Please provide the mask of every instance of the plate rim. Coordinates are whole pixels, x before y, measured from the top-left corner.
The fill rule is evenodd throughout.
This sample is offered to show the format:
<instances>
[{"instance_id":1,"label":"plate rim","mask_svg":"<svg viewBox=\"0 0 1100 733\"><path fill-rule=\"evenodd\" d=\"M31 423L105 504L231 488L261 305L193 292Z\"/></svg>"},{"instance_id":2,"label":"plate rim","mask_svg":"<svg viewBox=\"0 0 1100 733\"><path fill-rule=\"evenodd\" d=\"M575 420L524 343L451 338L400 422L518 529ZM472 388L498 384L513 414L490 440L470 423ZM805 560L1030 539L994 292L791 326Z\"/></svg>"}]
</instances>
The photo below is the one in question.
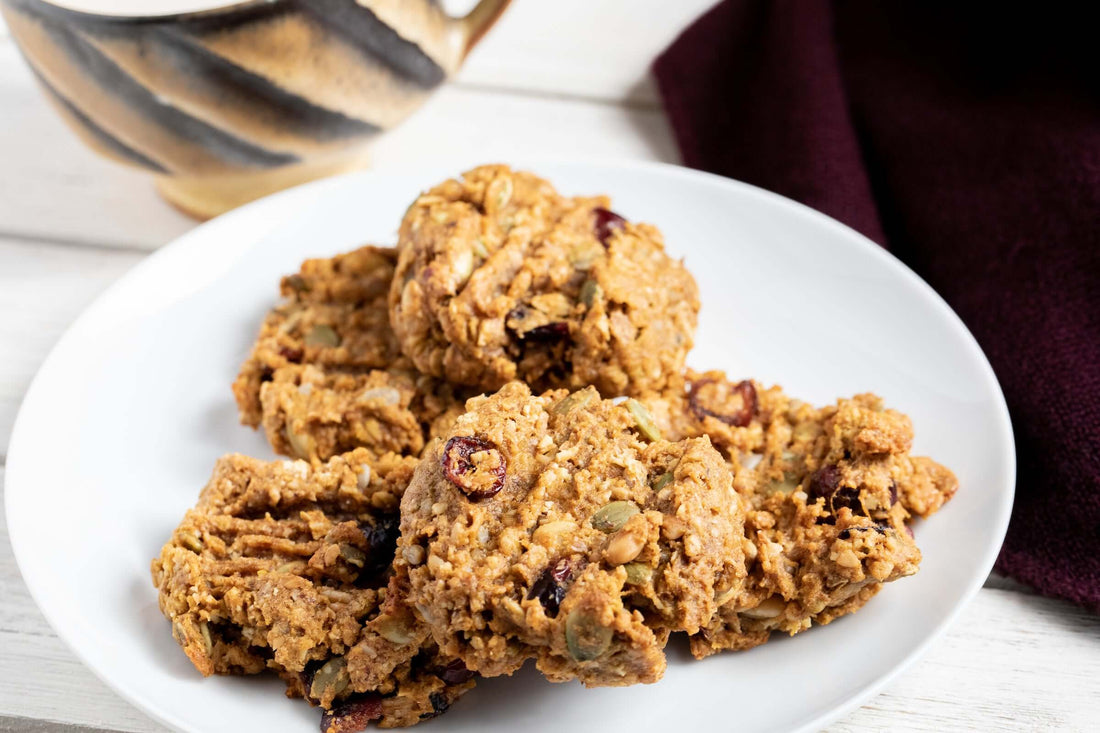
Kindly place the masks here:
<instances>
[{"instance_id":1,"label":"plate rim","mask_svg":"<svg viewBox=\"0 0 1100 733\"><path fill-rule=\"evenodd\" d=\"M985 381L991 386L1003 449L1000 456L1008 491L998 491L998 509L993 534L996 541L987 546L977 566L984 571L971 578L953 605L928 634L897 662L888 672L845 699L790 730L794 733L817 731L866 703L914 665L947 631L976 596L994 566L1005 537L1014 503L1017 471L1014 431L1004 394L992 366L973 334L954 310L920 275L882 246L847 225L805 204L746 182L707 172L658 161L568 158L543 159L514 156L505 163L514 169L539 170L540 166L595 169L648 170L662 176L699 179L790 210L840 234L904 278L908 279L963 336L965 347L975 356ZM390 167L357 171L302 184L259 199L200 224L154 250L94 298L64 330L37 369L22 398L10 435L4 470L4 503L9 540L20 576L31 597L54 633L88 670L123 700L154 720L180 733L191 733L197 729L99 669L71 638L72 630L42 604L41 578L32 581L25 571L25 541L13 518L12 477L22 475L22 449L25 415L38 399L43 374L51 369L59 351L87 321L92 319L135 280L140 280L163 259L179 256L195 240L203 241L211 230L228 227L238 220L247 220L268 209L275 210L281 201L322 194L325 190L351 186L359 179L383 179L398 172L417 175L423 172L425 181L436 180L428 176L447 169L451 177L474 166L465 155L397 169Z\"/></svg>"}]
</instances>

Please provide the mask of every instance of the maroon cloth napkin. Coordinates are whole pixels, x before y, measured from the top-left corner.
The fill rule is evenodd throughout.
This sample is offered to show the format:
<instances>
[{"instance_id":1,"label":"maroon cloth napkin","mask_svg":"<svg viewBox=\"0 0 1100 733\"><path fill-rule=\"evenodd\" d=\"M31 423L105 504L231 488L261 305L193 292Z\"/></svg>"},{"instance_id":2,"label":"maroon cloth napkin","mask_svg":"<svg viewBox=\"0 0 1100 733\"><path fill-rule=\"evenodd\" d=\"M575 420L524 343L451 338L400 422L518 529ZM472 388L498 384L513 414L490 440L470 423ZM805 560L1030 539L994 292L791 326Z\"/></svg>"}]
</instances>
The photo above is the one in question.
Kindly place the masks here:
<instances>
[{"instance_id":1,"label":"maroon cloth napkin","mask_svg":"<svg viewBox=\"0 0 1100 733\"><path fill-rule=\"evenodd\" d=\"M1045 593L1100 609L1100 73L1093 25L1071 5L849 2L820 0L726 0L698 20L654 63L657 81L686 164L753 183L801 201L848 224L888 248L928 281L958 312L985 350L1003 387L1014 423L1019 467L1013 519L996 567Z\"/></svg>"}]
</instances>

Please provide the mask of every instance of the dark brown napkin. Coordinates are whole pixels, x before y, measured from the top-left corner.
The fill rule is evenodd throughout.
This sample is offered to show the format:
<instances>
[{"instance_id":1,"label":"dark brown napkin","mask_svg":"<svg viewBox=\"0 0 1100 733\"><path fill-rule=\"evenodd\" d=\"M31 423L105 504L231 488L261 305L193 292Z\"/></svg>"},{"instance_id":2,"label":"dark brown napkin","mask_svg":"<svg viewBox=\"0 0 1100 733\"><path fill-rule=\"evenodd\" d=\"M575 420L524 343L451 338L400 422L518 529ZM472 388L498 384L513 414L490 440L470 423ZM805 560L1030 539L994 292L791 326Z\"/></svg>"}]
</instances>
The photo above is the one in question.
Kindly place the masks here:
<instances>
[{"instance_id":1,"label":"dark brown napkin","mask_svg":"<svg viewBox=\"0 0 1100 733\"><path fill-rule=\"evenodd\" d=\"M1013 419L1019 467L1015 508L997 568L1045 593L1100 609L1100 73L1093 22L1073 5L726 0L698 20L655 62L654 71L686 164L753 183L801 201L848 224L882 244L927 280L958 312L985 350L1003 387Z\"/></svg>"}]
</instances>

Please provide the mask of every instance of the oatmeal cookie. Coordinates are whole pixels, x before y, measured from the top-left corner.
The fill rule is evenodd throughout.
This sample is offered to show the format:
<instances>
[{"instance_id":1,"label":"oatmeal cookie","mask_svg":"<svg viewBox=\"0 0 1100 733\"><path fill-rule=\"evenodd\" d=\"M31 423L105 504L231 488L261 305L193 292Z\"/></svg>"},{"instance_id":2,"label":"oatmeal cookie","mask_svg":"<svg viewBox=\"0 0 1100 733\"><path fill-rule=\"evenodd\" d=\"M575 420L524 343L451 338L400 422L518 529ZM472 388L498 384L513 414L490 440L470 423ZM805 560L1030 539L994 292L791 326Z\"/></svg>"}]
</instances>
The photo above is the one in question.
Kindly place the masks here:
<instances>
[{"instance_id":1,"label":"oatmeal cookie","mask_svg":"<svg viewBox=\"0 0 1100 733\"><path fill-rule=\"evenodd\" d=\"M395 250L368 246L334 258L306 260L297 274L283 278L280 288L285 301L268 314L250 354L233 386L242 422L252 427L262 426L275 452L298 458L323 460L358 447L368 447L378 456L390 451L417 456L434 424L446 415L459 414L466 396L445 382L419 374L401 353L388 321L386 297L396 261Z\"/></svg>"},{"instance_id":2,"label":"oatmeal cookie","mask_svg":"<svg viewBox=\"0 0 1100 733\"><path fill-rule=\"evenodd\" d=\"M354 373L326 370L308 364L287 366L275 370L272 379L261 386L262 425L269 442L277 453L307 459L316 458L324 460L360 447L368 447L375 453L395 452L406 455L419 455L426 441L446 430L463 410L465 392L443 381L409 370L391 369Z\"/></svg>"},{"instance_id":3,"label":"oatmeal cookie","mask_svg":"<svg viewBox=\"0 0 1100 733\"><path fill-rule=\"evenodd\" d=\"M251 674L270 669L287 682L289 695L302 697L326 709L324 729L336 731L349 721L375 720L384 727L408 725L441 712L472 685L472 675L454 658L441 655L425 627L405 603L399 587L387 583L398 531L396 510L417 460L390 455L378 459L363 448L324 464L284 461L268 463L238 455L222 457L195 507L188 512L151 567L162 613L172 622L172 634L201 674Z\"/></svg>"},{"instance_id":4,"label":"oatmeal cookie","mask_svg":"<svg viewBox=\"0 0 1100 733\"><path fill-rule=\"evenodd\" d=\"M389 300L391 322L404 351L424 373L491 391L516 378L536 389L597 387L606 397L660 389L681 370L693 339L699 305L697 285L684 265L666 255L660 233L651 225L631 223L610 211L607 197L564 197L543 179L502 166L485 166L467 172L461 180L449 180L419 197L406 212L399 234L399 258Z\"/></svg>"},{"instance_id":5,"label":"oatmeal cookie","mask_svg":"<svg viewBox=\"0 0 1100 733\"><path fill-rule=\"evenodd\" d=\"M732 382L719 372L688 374L684 390L647 400L657 422L674 436L708 435L732 463L736 488L748 504L746 522L748 577L740 592L726 600L710 626L690 639L693 653L700 657L725 649L746 649L766 641L772 631L798 632L858 609L887 582L913 574L919 569L920 553L906 524L912 513L926 515L952 496L958 484L950 471L927 458L911 458L912 426L906 416L883 408L880 398L865 393L820 409L787 397L779 388L765 389L753 381Z\"/></svg>"},{"instance_id":6,"label":"oatmeal cookie","mask_svg":"<svg viewBox=\"0 0 1100 733\"><path fill-rule=\"evenodd\" d=\"M742 505L725 462L705 437L674 443L661 440L640 402L603 401L592 387L570 394L561 390L534 397L526 385L514 381L492 396L474 398L447 438L429 446L402 501L401 537L394 571L409 576L408 597L426 621L442 651L484 675L511 674L530 657L552 682L578 678L588 686L629 684L659 680L665 667L663 646L670 631L697 632L709 623L719 598L738 593L744 576Z\"/></svg>"},{"instance_id":7,"label":"oatmeal cookie","mask_svg":"<svg viewBox=\"0 0 1100 733\"><path fill-rule=\"evenodd\" d=\"M651 394L642 398L660 428L673 440L706 435L731 462L738 465L745 456L764 452L768 429L798 431L799 445L813 454L806 457L811 469L835 460L847 453L871 457L887 466L897 497L907 513L927 519L952 498L959 484L952 471L928 458L909 455L913 439L912 423L906 415L884 407L882 400L873 394L862 394L816 410L776 388L765 389L753 380L734 381L718 370L700 373L687 370L680 383L659 394Z\"/></svg>"}]
</instances>

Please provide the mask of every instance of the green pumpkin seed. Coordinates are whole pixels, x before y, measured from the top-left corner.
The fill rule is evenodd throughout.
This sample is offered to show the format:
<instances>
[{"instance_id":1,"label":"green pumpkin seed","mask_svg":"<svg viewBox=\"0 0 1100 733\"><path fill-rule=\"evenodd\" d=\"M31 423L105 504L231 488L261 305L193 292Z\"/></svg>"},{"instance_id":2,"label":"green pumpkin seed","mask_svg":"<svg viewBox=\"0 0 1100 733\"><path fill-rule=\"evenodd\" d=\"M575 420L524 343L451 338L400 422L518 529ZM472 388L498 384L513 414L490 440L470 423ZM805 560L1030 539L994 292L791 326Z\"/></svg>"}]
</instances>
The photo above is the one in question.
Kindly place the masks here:
<instances>
[{"instance_id":1,"label":"green pumpkin seed","mask_svg":"<svg viewBox=\"0 0 1100 733\"><path fill-rule=\"evenodd\" d=\"M552 409L553 412L560 415L564 415L576 408L583 408L592 402L596 397L596 393L594 389L586 388L573 393L567 396L557 403Z\"/></svg>"},{"instance_id":2,"label":"green pumpkin seed","mask_svg":"<svg viewBox=\"0 0 1100 733\"><path fill-rule=\"evenodd\" d=\"M570 655L577 661L581 662L594 660L606 652L610 645L613 634L612 630L602 625L588 612L581 608L574 608L567 617L565 628L566 642Z\"/></svg>"},{"instance_id":3,"label":"green pumpkin seed","mask_svg":"<svg viewBox=\"0 0 1100 733\"><path fill-rule=\"evenodd\" d=\"M332 326L322 324L314 325L303 341L307 347L329 348L335 348L339 346L341 342L340 337Z\"/></svg>"},{"instance_id":4,"label":"green pumpkin seed","mask_svg":"<svg viewBox=\"0 0 1100 733\"><path fill-rule=\"evenodd\" d=\"M340 554L348 563L356 567L361 568L365 566L367 558L367 554L355 546L348 544L340 544Z\"/></svg>"},{"instance_id":5,"label":"green pumpkin seed","mask_svg":"<svg viewBox=\"0 0 1100 733\"><path fill-rule=\"evenodd\" d=\"M379 635L395 644L406 645L415 641L416 637L403 618L387 615L380 615L370 624Z\"/></svg>"},{"instance_id":6,"label":"green pumpkin seed","mask_svg":"<svg viewBox=\"0 0 1100 733\"><path fill-rule=\"evenodd\" d=\"M643 404L634 399L628 399L625 403L626 408L630 411L634 418L637 429L641 435L650 441L656 441L661 439L661 432L653 422L650 414Z\"/></svg>"},{"instance_id":7,"label":"green pumpkin seed","mask_svg":"<svg viewBox=\"0 0 1100 733\"><path fill-rule=\"evenodd\" d=\"M643 563L637 563L633 562L624 565L627 575L627 584L632 585L646 585L651 581L655 570L650 566Z\"/></svg>"},{"instance_id":8,"label":"green pumpkin seed","mask_svg":"<svg viewBox=\"0 0 1100 733\"><path fill-rule=\"evenodd\" d=\"M591 308L596 301L602 297L602 288L595 280L589 279L584 281L580 289L579 296L580 302L584 304L586 308Z\"/></svg>"},{"instance_id":9,"label":"green pumpkin seed","mask_svg":"<svg viewBox=\"0 0 1100 733\"><path fill-rule=\"evenodd\" d=\"M659 491L673 481L675 475L671 472L665 472L655 479L652 485L653 491Z\"/></svg>"},{"instance_id":10,"label":"green pumpkin seed","mask_svg":"<svg viewBox=\"0 0 1100 733\"><path fill-rule=\"evenodd\" d=\"M310 697L316 700L326 699L331 700L337 697L345 691L350 684L350 677L347 671L347 665L344 657L336 657L326 662L315 674L310 689Z\"/></svg>"},{"instance_id":11,"label":"green pumpkin seed","mask_svg":"<svg viewBox=\"0 0 1100 733\"><path fill-rule=\"evenodd\" d=\"M590 521L594 528L605 533L611 533L619 530L629 519L640 511L635 503L628 501L615 501L607 504L593 514Z\"/></svg>"}]
</instances>

